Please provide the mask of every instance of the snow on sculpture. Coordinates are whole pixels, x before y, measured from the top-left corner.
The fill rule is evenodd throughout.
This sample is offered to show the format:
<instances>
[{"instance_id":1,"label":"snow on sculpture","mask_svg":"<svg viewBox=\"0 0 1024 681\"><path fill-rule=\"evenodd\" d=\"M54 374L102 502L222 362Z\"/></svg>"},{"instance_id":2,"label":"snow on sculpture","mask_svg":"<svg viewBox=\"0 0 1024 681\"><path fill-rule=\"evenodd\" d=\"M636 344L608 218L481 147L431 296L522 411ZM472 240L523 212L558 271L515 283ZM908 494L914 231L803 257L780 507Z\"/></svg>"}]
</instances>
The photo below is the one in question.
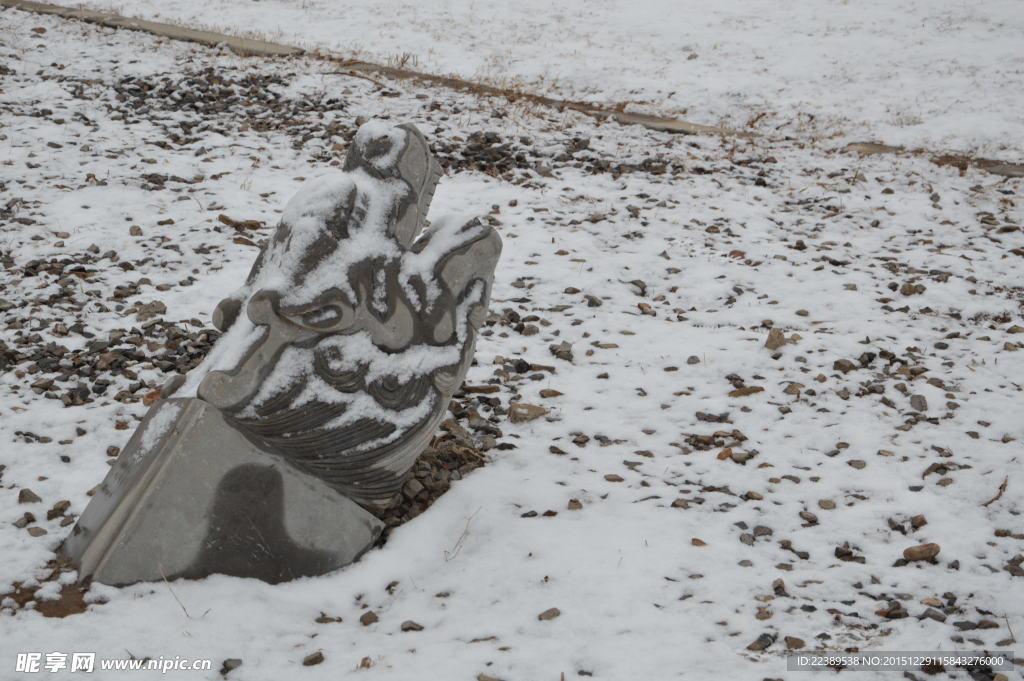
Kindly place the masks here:
<instances>
[{"instance_id":1,"label":"snow on sculpture","mask_svg":"<svg viewBox=\"0 0 1024 681\"><path fill-rule=\"evenodd\" d=\"M374 543L383 525L371 512L391 505L443 416L472 359L475 334L486 313L492 276L502 246L496 231L476 220L465 223L438 220L418 238L441 171L416 127L369 122L358 130L341 173L310 183L290 201L278 227L253 266L243 287L218 304L213 323L224 333L202 365L167 384L61 549L79 568L80 576L111 584L222 573L277 581L325 572L351 562Z\"/></svg>"}]
</instances>

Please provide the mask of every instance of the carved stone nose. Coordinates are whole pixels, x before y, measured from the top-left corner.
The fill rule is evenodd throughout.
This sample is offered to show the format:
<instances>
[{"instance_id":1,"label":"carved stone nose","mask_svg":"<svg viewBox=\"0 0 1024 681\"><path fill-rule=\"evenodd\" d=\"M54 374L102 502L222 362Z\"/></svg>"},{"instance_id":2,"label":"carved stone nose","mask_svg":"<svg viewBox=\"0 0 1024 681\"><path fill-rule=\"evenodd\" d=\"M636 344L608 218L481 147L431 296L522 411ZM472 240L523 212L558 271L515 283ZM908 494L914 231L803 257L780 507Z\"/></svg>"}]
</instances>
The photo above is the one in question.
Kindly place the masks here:
<instances>
[{"instance_id":1,"label":"carved stone nose","mask_svg":"<svg viewBox=\"0 0 1024 681\"><path fill-rule=\"evenodd\" d=\"M245 307L249 318L261 331L262 337L250 345L241 356L235 368L229 371L217 370L210 371L203 379L198 388L197 396L221 409L233 409L252 398L275 364L281 352L291 343L311 337L314 332L291 323L280 312L279 302L282 295L274 290L264 289L253 294Z\"/></svg>"}]
</instances>

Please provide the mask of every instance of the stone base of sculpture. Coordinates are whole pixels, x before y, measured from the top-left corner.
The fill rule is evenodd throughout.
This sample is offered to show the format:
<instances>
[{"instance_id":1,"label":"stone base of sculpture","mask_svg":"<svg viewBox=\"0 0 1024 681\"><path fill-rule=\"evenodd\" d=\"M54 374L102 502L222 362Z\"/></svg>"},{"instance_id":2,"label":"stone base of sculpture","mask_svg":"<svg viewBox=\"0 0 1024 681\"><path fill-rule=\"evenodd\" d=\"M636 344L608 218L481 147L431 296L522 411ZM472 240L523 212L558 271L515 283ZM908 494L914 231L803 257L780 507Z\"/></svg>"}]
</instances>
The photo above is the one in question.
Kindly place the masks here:
<instances>
[{"instance_id":1,"label":"stone base of sculpture","mask_svg":"<svg viewBox=\"0 0 1024 681\"><path fill-rule=\"evenodd\" d=\"M227 425L219 411L199 399L171 399L158 402L137 430L62 548L63 555L78 565L80 574L110 585L184 577L197 578L216 573L261 579L273 583L327 572L350 563L374 544L384 526L377 518L323 482L254 447L241 433Z\"/></svg>"}]
</instances>

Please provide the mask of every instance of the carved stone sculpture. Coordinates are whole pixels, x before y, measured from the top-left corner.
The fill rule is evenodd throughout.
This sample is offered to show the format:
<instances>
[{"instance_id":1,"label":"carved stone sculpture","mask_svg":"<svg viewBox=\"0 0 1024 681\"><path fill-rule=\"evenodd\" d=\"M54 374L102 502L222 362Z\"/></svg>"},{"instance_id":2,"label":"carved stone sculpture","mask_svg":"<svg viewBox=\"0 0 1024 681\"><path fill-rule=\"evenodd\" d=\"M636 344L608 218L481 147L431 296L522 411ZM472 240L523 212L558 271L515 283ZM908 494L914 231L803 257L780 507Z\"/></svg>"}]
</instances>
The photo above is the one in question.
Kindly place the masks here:
<instances>
[{"instance_id":1,"label":"carved stone sculpture","mask_svg":"<svg viewBox=\"0 0 1024 681\"><path fill-rule=\"evenodd\" d=\"M113 584L220 573L278 581L326 572L353 561L376 541L383 525L371 512L385 508L396 499L415 461L429 441L472 360L475 334L485 315L501 243L496 231L474 219L465 223L437 220L418 238L441 171L416 127L370 122L358 130L341 173L310 183L289 203L278 227L254 264L243 287L222 301L214 312L214 324L224 333L201 366L167 383L61 549L78 566L80 577Z\"/></svg>"}]
</instances>

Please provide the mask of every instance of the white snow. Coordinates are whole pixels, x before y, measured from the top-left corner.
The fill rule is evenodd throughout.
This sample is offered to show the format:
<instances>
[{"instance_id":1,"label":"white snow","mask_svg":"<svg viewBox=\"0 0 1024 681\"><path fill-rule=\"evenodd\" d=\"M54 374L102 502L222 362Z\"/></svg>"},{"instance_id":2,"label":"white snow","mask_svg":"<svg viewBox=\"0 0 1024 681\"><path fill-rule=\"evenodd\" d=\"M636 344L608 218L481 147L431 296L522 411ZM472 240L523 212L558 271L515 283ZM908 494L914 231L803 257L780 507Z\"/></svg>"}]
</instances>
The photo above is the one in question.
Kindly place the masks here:
<instances>
[{"instance_id":1,"label":"white snow","mask_svg":"<svg viewBox=\"0 0 1024 681\"><path fill-rule=\"evenodd\" d=\"M262 0L257 4L232 0L83 0L82 6L115 10L131 16L217 30L328 51L339 56L465 78L570 100L626 104L629 109L684 117L695 122L747 128L766 134L878 141L1020 159L1024 125L1024 5L1017 0L794 0L783 3L766 0L651 0L545 1L458 0L417 4L402 0L351 0L341 5L329 0Z\"/></svg>"},{"instance_id":2,"label":"white snow","mask_svg":"<svg viewBox=\"0 0 1024 681\"><path fill-rule=\"evenodd\" d=\"M364 154L370 151L379 151L379 147L386 144L387 152L383 154L373 154L368 156L366 160L374 167L381 170L391 167L398 159L400 154L406 143L407 135L405 131L380 120L372 120L363 124L358 130L353 142L356 147L362 149Z\"/></svg>"},{"instance_id":3,"label":"white snow","mask_svg":"<svg viewBox=\"0 0 1024 681\"><path fill-rule=\"evenodd\" d=\"M139 451L135 456L141 458L151 451L157 443L173 425L181 410L181 404L167 403L161 405L155 415L151 418L143 431Z\"/></svg>"},{"instance_id":4,"label":"white snow","mask_svg":"<svg viewBox=\"0 0 1024 681\"><path fill-rule=\"evenodd\" d=\"M71 527L46 512L63 499L79 515L145 411L141 398L175 373L160 364L174 338L143 332L137 306L157 300L167 305L157 324L202 330L215 303L238 286L291 196L340 161L357 115L417 124L453 169L472 133L493 131L528 160L510 171L455 169L439 183L430 215L473 214L492 222L505 242L490 306L493 321L507 309L521 319L486 326L466 383L499 385L492 399L547 406L547 416L523 424L496 416L505 448L358 562L332 574L276 585L222 576L118 588L91 585L86 612L56 619L0 598L0 678L12 678L17 652L96 651L101 658L211 658L210 672L125 674L134 678L219 679L223 659L243 660L227 679L453 679L786 679L784 637L799 637L809 650L964 650L1013 648L1011 631L1024 632L1021 580L1006 567L1022 550L1020 375L1024 375L1020 279L1024 218L1023 181L934 163L928 155L861 157L837 151L845 135L1020 154L1020 10L1014 2L713 3L692 11L690 5L524 4L363 5L343 14L332 4L161 3L159 11L334 44L356 35L378 54L429 46L418 63L478 76L492 48L509 55L491 71L603 100L644 98L652 109L736 125L767 109L757 128L782 130L755 140L673 135L398 81L379 86L313 59L245 60L214 50L12 10L0 11L0 298L14 304L0 316L0 592L47 583L53 552ZM317 110L171 110L159 90L199 91L195 80L238 84L251 77L263 96L317 104ZM139 353L127 375L108 369L77 375L72 357L95 341L110 341L105 352ZM906 547L929 541L942 545L937 562L894 567ZM112 382L86 404L66 407L59 398L101 377ZM790 339L777 358L763 346L771 325ZM217 220L221 214L268 225L240 233ZM40 350L51 342L66 346L50 368ZM764 653L746 650L764 632L778 637ZM551 356L550 345L572 344L572 363ZM190 180L146 189L154 173ZM919 619L935 598L948 620ZM152 87L140 101L127 95L134 78ZM903 605L909 617L885 619L890 600ZM85 263L79 275L57 268L63 258ZM471 32L477 52L452 47ZM736 396L737 379L763 392ZM799 679L833 679L835 673L800 672ZM916 415L911 396L925 396L928 410ZM952 623L984 621L987 627L961 631ZM862 680L897 678L891 673L860 672ZM590 149L568 154L572 141L584 138ZM18 503L25 487L44 501ZM371 626L358 621L368 609L380 616ZM418 621L423 631L401 632L405 620ZM553 606L562 614L545 622L537 616ZM845 544L863 563L839 558ZM495 413L467 396L484 419ZM316 650L324 663L301 665Z\"/></svg>"},{"instance_id":5,"label":"white snow","mask_svg":"<svg viewBox=\"0 0 1024 681\"><path fill-rule=\"evenodd\" d=\"M355 263L376 258L392 259L401 256L399 246L386 235L385 216L406 185L398 179L380 179L371 176L361 168L347 174L337 173L320 178L299 192L289 203L282 220L291 227L289 238L282 242L273 241L251 290L268 289L282 291L281 305L302 305L315 299L331 288L338 288L353 301L358 299L347 278L338 276L338 272L345 272ZM322 232L324 223L349 191L355 193L354 215L359 216L349 226L348 239L324 255L309 272L300 274L299 266Z\"/></svg>"}]
</instances>

